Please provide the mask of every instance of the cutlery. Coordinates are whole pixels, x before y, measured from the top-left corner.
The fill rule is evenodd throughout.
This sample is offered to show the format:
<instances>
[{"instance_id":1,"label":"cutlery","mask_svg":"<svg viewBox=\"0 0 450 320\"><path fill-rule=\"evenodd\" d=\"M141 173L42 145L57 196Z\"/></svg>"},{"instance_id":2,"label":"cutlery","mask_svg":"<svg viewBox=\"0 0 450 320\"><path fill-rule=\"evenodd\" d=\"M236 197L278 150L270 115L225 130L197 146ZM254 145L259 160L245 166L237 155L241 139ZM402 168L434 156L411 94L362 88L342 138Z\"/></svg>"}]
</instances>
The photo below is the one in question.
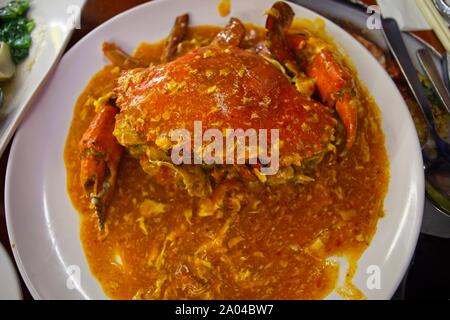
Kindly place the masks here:
<instances>
[{"instance_id":1,"label":"cutlery","mask_svg":"<svg viewBox=\"0 0 450 320\"><path fill-rule=\"evenodd\" d=\"M444 81L448 90L450 91L450 53L448 52L447 52L443 54L442 61L444 77Z\"/></svg>"},{"instance_id":2,"label":"cutlery","mask_svg":"<svg viewBox=\"0 0 450 320\"><path fill-rule=\"evenodd\" d=\"M445 0L433 0L435 6L440 13L443 17L445 19L450 23L450 7L446 2Z\"/></svg>"},{"instance_id":3,"label":"cutlery","mask_svg":"<svg viewBox=\"0 0 450 320\"><path fill-rule=\"evenodd\" d=\"M400 30L397 23L393 18L382 19L383 32L389 47L400 67L408 84L412 91L423 113L428 132L428 138L422 147L425 168L426 190L428 196L437 209L450 216L450 148L447 142L442 139L436 131L434 115L433 116L432 107L425 93L416 71L403 40Z\"/></svg>"},{"instance_id":4,"label":"cutlery","mask_svg":"<svg viewBox=\"0 0 450 320\"><path fill-rule=\"evenodd\" d=\"M439 39L446 50L446 52L442 58L444 73L444 82L446 85L447 90L450 90L449 70L450 36L450 32L448 27L448 23L450 23L450 6L447 0L433 0L433 2L426 0L416 0L418 7L422 12L425 18Z\"/></svg>"},{"instance_id":5,"label":"cutlery","mask_svg":"<svg viewBox=\"0 0 450 320\"><path fill-rule=\"evenodd\" d=\"M450 94L446 87L446 86L433 60L432 52L428 49L421 49L417 51L417 55L418 59L431 83L433 88L436 93L449 114L450 114Z\"/></svg>"}]
</instances>

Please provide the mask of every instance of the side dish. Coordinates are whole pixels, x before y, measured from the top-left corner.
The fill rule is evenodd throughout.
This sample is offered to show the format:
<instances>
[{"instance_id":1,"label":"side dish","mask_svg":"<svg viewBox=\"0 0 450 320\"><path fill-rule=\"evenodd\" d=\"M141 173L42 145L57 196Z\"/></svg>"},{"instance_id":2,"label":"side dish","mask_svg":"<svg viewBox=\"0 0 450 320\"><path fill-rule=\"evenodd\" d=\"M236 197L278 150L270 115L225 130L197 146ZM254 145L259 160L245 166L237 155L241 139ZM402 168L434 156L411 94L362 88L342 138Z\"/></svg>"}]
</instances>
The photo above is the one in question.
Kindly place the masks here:
<instances>
[{"instance_id":1,"label":"side dish","mask_svg":"<svg viewBox=\"0 0 450 320\"><path fill-rule=\"evenodd\" d=\"M16 67L15 66L23 61L28 56L32 41L31 33L35 26L35 22L27 17L27 13L30 6L29 0L12 0L4 7L0 8L0 82L8 81L14 76ZM3 91L0 87L0 107L3 102Z\"/></svg>"}]
</instances>

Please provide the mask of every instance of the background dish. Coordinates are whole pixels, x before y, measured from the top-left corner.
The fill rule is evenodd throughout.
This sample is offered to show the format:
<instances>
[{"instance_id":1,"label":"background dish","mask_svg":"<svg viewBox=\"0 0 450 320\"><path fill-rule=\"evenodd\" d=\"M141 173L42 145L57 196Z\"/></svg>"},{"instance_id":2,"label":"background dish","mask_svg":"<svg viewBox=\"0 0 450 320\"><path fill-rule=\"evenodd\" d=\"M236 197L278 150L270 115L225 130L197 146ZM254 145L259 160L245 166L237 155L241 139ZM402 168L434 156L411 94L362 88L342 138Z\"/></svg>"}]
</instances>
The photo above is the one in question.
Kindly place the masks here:
<instances>
[{"instance_id":1,"label":"background dish","mask_svg":"<svg viewBox=\"0 0 450 320\"><path fill-rule=\"evenodd\" d=\"M76 21L75 16L80 13L86 0L60 0L56 1L48 0L41 0L39 1L30 1L30 8L27 16L35 21L36 26L32 33L32 44L28 58L17 66L16 73L13 79L4 87L5 99L0 110L0 154L3 153L29 106L29 102L34 96L45 80L67 44L73 30L71 22ZM10 2L6 0L0 1L0 7Z\"/></svg>"}]
</instances>

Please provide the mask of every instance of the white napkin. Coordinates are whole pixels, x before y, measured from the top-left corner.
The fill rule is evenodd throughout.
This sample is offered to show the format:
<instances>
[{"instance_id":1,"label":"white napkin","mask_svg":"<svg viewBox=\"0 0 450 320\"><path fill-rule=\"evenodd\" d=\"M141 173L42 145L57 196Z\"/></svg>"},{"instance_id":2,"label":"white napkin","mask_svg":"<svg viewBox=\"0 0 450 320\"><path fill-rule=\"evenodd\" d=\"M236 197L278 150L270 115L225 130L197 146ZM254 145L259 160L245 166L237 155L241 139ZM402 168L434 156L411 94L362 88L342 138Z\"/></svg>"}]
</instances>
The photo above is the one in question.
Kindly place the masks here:
<instances>
[{"instance_id":1,"label":"white napkin","mask_svg":"<svg viewBox=\"0 0 450 320\"><path fill-rule=\"evenodd\" d=\"M425 19L416 4L416 0L377 0L379 6L381 11L382 16L386 18L394 18L397 22L399 26L402 31L412 31L427 30L431 30L430 26Z\"/></svg>"}]
</instances>

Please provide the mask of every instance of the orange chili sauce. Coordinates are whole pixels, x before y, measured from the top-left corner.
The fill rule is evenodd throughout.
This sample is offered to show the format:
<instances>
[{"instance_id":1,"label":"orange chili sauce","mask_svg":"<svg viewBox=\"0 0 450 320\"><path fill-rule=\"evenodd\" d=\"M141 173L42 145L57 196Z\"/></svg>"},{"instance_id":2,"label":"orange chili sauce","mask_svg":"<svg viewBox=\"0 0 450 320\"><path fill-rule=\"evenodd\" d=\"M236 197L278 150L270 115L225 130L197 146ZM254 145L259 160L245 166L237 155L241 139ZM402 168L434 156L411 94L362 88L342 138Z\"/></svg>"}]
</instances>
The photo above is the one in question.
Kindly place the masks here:
<instances>
[{"instance_id":1,"label":"orange chili sauce","mask_svg":"<svg viewBox=\"0 0 450 320\"><path fill-rule=\"evenodd\" d=\"M120 73L117 67L107 66L93 77L77 102L65 150L68 190L73 204L80 214L80 237L91 271L109 297L119 299L322 299L336 288L340 265L327 258L335 256L346 257L351 265L345 283L336 291L346 298L359 299L365 297L351 282L358 259L368 246L376 230L378 219L383 216L383 202L389 181L388 164L378 107L362 86L363 99L359 117L358 137L354 146L345 157L329 154L319 166L316 181L305 185L263 186L253 191L252 202L232 212L225 211L221 216L200 217L195 214L194 203L182 186L171 180L170 176L153 178L143 172L137 160L126 154L120 165L115 196L108 213L105 232L99 231L97 220L89 207L89 200L84 194L79 181L80 155L78 149L78 142L95 114L93 102L112 90ZM142 43L134 54L142 60L157 63L165 42L153 44ZM188 38L208 42L218 31L218 27L192 27ZM143 203L149 200L164 204L165 212L147 216L142 214ZM265 32L261 29L248 27L255 31L252 42L257 41ZM238 182L234 182L233 188L242 193L250 192Z\"/></svg>"}]
</instances>

